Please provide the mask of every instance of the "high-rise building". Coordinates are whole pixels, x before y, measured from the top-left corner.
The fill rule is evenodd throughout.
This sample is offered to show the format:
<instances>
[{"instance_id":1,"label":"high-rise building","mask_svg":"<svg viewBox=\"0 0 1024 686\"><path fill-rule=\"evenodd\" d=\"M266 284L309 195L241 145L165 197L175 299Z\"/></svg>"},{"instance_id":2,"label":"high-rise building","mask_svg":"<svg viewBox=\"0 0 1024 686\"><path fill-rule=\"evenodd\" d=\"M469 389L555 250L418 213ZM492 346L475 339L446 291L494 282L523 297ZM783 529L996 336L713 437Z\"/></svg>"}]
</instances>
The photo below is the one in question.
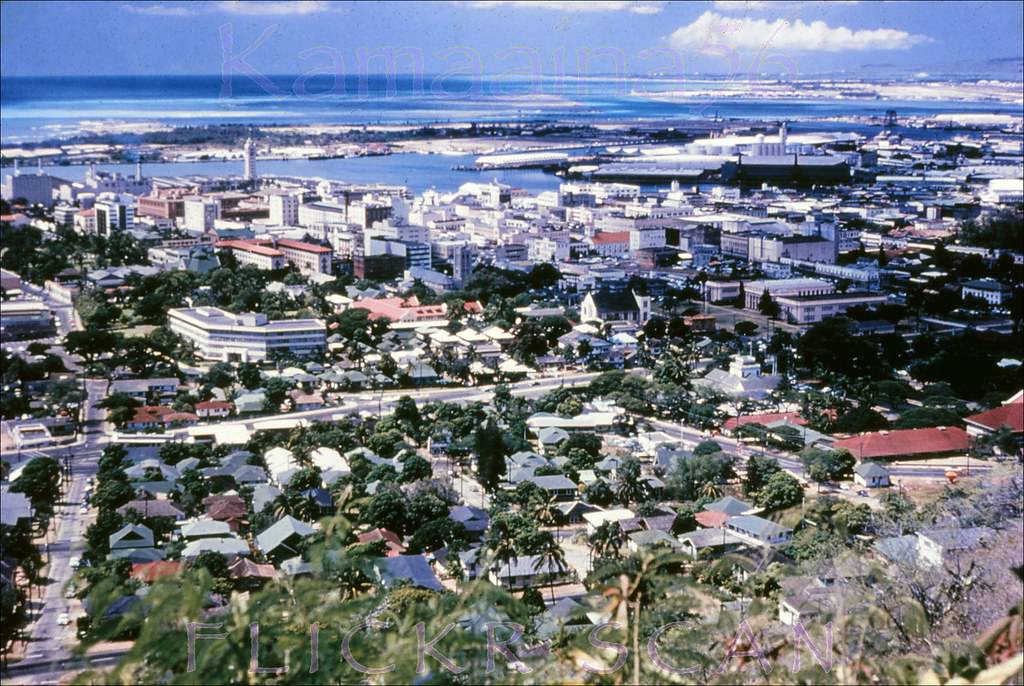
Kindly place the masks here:
<instances>
[{"instance_id":1,"label":"high-rise building","mask_svg":"<svg viewBox=\"0 0 1024 686\"><path fill-rule=\"evenodd\" d=\"M299 198L297 194L293 193L275 193L269 196L269 219L272 224L284 226L297 226L299 222Z\"/></svg>"},{"instance_id":2,"label":"high-rise building","mask_svg":"<svg viewBox=\"0 0 1024 686\"><path fill-rule=\"evenodd\" d=\"M256 154L255 143L251 138L247 138L243 147L244 171L244 178L248 181L253 181L257 180L256 161Z\"/></svg>"},{"instance_id":3,"label":"high-rise building","mask_svg":"<svg viewBox=\"0 0 1024 686\"><path fill-rule=\"evenodd\" d=\"M464 285L472 273L474 264L474 255L472 247L468 245L458 246L453 252L452 256L453 278L459 286Z\"/></svg>"},{"instance_id":4,"label":"high-rise building","mask_svg":"<svg viewBox=\"0 0 1024 686\"><path fill-rule=\"evenodd\" d=\"M95 226L97 235L109 235L115 232L135 229L135 199L128 195L98 198L94 206L95 216Z\"/></svg>"},{"instance_id":5,"label":"high-rise building","mask_svg":"<svg viewBox=\"0 0 1024 686\"><path fill-rule=\"evenodd\" d=\"M203 233L210 230L214 227L214 221L220 217L220 207L217 201L199 196L184 197L183 204L183 212L184 226L186 230Z\"/></svg>"}]
</instances>

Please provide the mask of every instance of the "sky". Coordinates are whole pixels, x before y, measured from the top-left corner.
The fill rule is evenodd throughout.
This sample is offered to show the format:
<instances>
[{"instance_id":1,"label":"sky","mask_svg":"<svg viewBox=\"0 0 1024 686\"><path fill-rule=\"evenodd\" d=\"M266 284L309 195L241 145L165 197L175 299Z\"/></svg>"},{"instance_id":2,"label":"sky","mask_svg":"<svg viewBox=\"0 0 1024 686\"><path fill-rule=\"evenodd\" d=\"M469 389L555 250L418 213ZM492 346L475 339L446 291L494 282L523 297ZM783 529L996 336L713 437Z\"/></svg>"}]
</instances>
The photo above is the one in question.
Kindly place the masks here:
<instances>
[{"instance_id":1,"label":"sky","mask_svg":"<svg viewBox=\"0 0 1024 686\"><path fill-rule=\"evenodd\" d=\"M4 76L166 75L242 73L249 69L264 74L357 73L386 71L386 51L395 50L394 71L439 74L691 74L695 72L755 76L767 73L796 76L843 70L862 77L891 67L920 69L969 61L975 63L1024 56L1024 2L769 2L747 1L675 3L650 0L570 2L468 0L461 2L243 2L72 2L20 0L0 3L0 74Z\"/></svg>"}]
</instances>

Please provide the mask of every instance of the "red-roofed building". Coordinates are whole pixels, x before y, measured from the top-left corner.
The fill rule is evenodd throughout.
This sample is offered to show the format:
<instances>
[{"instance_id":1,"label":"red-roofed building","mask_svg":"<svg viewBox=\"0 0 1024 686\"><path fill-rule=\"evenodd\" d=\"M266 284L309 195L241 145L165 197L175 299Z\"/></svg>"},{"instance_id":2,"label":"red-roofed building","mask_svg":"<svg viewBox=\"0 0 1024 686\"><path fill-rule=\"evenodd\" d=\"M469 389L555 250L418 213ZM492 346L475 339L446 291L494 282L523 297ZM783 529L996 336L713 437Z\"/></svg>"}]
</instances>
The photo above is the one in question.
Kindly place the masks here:
<instances>
[{"instance_id":1,"label":"red-roofed building","mask_svg":"<svg viewBox=\"0 0 1024 686\"><path fill-rule=\"evenodd\" d=\"M745 415L730 418L724 423L723 428L727 431L732 431L740 426L748 424L758 424L766 426L772 423L784 420L791 424L803 426L807 424L807 421L801 417L799 413L793 412L785 413L772 413Z\"/></svg>"},{"instance_id":2,"label":"red-roofed building","mask_svg":"<svg viewBox=\"0 0 1024 686\"><path fill-rule=\"evenodd\" d=\"M163 560L144 563L136 563L132 565L131 577L145 583L151 583L160 579L176 575L180 571L181 567L180 561L168 561Z\"/></svg>"},{"instance_id":3,"label":"red-roofed building","mask_svg":"<svg viewBox=\"0 0 1024 686\"><path fill-rule=\"evenodd\" d=\"M295 266L303 274L317 273L328 274L332 271L332 260L333 252L330 248L305 242L287 239L230 239L215 242L215 247L219 249L229 249L240 263L253 265L260 269L269 270L282 269L287 263Z\"/></svg>"},{"instance_id":4,"label":"red-roofed building","mask_svg":"<svg viewBox=\"0 0 1024 686\"><path fill-rule=\"evenodd\" d=\"M376 541L384 541L388 550L387 557L396 557L405 553L406 549L397 534L385 528L377 528L357 536L359 543L370 543Z\"/></svg>"},{"instance_id":5,"label":"red-roofed building","mask_svg":"<svg viewBox=\"0 0 1024 686\"><path fill-rule=\"evenodd\" d=\"M925 459L964 455L969 449L971 440L967 432L957 427L938 427L901 430L871 432L837 441L831 446L835 449L846 449L859 461L895 460L904 459Z\"/></svg>"},{"instance_id":6,"label":"red-roofed building","mask_svg":"<svg viewBox=\"0 0 1024 686\"><path fill-rule=\"evenodd\" d=\"M378 319L385 318L394 323L406 323L437 322L440 326L447 322L448 312L447 304L422 305L416 296L406 297L366 299L353 303L352 307L369 311L370 319ZM479 302L469 301L464 304L464 311L470 314L477 314L483 311Z\"/></svg>"},{"instance_id":7,"label":"red-roofed building","mask_svg":"<svg viewBox=\"0 0 1024 686\"><path fill-rule=\"evenodd\" d=\"M221 418L229 416L233 408L233 403L226 401L203 401L195 404L196 415L201 418Z\"/></svg>"},{"instance_id":8,"label":"red-roofed building","mask_svg":"<svg viewBox=\"0 0 1024 686\"><path fill-rule=\"evenodd\" d=\"M253 266L261 270L275 270L282 269L286 266L287 261L283 253L275 248L264 245L258 241L240 240L231 239L217 241L214 245L217 250L229 250L235 258L239 264Z\"/></svg>"},{"instance_id":9,"label":"red-roofed building","mask_svg":"<svg viewBox=\"0 0 1024 686\"><path fill-rule=\"evenodd\" d=\"M598 254L605 257L611 257L625 255L629 253L630 239L630 232L624 231L622 232L600 232L593 236L591 240L591 244L594 251Z\"/></svg>"},{"instance_id":10,"label":"red-roofed building","mask_svg":"<svg viewBox=\"0 0 1024 686\"><path fill-rule=\"evenodd\" d=\"M966 417L967 432L972 435L983 435L994 432L1004 427L1009 429L1017 437L1024 435L1024 391L1020 391L1000 406L987 411Z\"/></svg>"},{"instance_id":11,"label":"red-roofed building","mask_svg":"<svg viewBox=\"0 0 1024 686\"><path fill-rule=\"evenodd\" d=\"M725 522L729 517L728 513L713 511L701 511L694 514L695 521L702 527L707 528L719 528L723 527Z\"/></svg>"},{"instance_id":12,"label":"red-roofed building","mask_svg":"<svg viewBox=\"0 0 1024 686\"><path fill-rule=\"evenodd\" d=\"M136 409L135 415L127 424L127 428L138 431L155 428L162 428L166 426L194 424L197 419L197 415L193 413L179 412L168 406L143 406Z\"/></svg>"}]
</instances>

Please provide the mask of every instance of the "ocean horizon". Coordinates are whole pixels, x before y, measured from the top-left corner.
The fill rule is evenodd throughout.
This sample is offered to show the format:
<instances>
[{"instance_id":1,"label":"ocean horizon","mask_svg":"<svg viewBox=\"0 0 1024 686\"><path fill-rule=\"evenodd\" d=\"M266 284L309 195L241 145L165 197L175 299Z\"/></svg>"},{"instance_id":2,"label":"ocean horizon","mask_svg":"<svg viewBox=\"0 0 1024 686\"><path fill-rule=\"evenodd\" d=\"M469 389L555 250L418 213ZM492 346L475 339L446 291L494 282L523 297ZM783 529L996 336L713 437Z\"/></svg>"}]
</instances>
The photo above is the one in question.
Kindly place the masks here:
<instances>
[{"instance_id":1,"label":"ocean horizon","mask_svg":"<svg viewBox=\"0 0 1024 686\"><path fill-rule=\"evenodd\" d=\"M422 74L349 74L339 80L329 73L310 76L281 74L262 77L260 82L236 74L225 88L221 75L167 76L15 76L0 80L2 141L9 144L56 140L77 133L81 122L121 121L131 123L150 122L172 126L222 124L281 125L318 124L408 124L554 120L584 123L610 122L723 119L808 121L839 117L879 117L892 108L904 116L924 116L945 112L1024 113L1022 103L958 97L926 99L885 99L849 96L826 98L797 79L751 79L744 76L643 77L629 76L453 76ZM770 88L771 94L757 94Z\"/></svg>"}]
</instances>

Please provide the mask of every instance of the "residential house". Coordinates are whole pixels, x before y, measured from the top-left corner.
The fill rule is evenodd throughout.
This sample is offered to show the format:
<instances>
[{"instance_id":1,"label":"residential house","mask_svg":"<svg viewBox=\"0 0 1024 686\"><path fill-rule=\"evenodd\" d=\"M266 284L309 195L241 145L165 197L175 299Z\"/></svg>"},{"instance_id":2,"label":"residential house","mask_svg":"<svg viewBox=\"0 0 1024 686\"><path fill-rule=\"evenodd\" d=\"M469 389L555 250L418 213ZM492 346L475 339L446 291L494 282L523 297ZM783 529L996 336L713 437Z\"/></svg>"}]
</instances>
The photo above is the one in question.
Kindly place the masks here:
<instances>
[{"instance_id":1,"label":"residential house","mask_svg":"<svg viewBox=\"0 0 1024 686\"><path fill-rule=\"evenodd\" d=\"M563 583L571 580L571 571L567 564L561 567L551 561L541 557L531 555L515 557L508 561L501 563L489 572L489 578L492 583L511 590L529 588L552 582L557 583Z\"/></svg>"},{"instance_id":2,"label":"residential house","mask_svg":"<svg viewBox=\"0 0 1024 686\"><path fill-rule=\"evenodd\" d=\"M378 558L374 560L374 567L380 584L387 589L393 588L399 582L405 582L415 587L443 592L444 588L438 580L426 558L421 555L399 555L392 557Z\"/></svg>"},{"instance_id":3,"label":"residential house","mask_svg":"<svg viewBox=\"0 0 1024 686\"><path fill-rule=\"evenodd\" d=\"M547 475L545 476L534 476L528 480L540 488L550 498L554 498L557 500L569 500L577 498L579 494L577 485L572 481L563 475Z\"/></svg>"},{"instance_id":4,"label":"residential house","mask_svg":"<svg viewBox=\"0 0 1024 686\"><path fill-rule=\"evenodd\" d=\"M313 526L300 521L289 515L286 515L261 533L256 536L256 545L269 559L279 560L299 554L299 543L316 532Z\"/></svg>"},{"instance_id":5,"label":"residential house","mask_svg":"<svg viewBox=\"0 0 1024 686\"><path fill-rule=\"evenodd\" d=\"M388 551L387 556L394 557L405 554L406 547L402 542L401 538L393 532L384 528L376 528L356 536L359 543L364 544L379 541L383 541Z\"/></svg>"},{"instance_id":6,"label":"residential house","mask_svg":"<svg viewBox=\"0 0 1024 686\"><path fill-rule=\"evenodd\" d=\"M201 538L189 542L182 551L181 558L187 560L193 560L204 552L218 553L230 561L239 556L245 557L251 554L248 544L239 538L231 537L215 537L213 538Z\"/></svg>"},{"instance_id":7,"label":"residential house","mask_svg":"<svg viewBox=\"0 0 1024 686\"><path fill-rule=\"evenodd\" d=\"M138 513L143 519L147 519L155 517L168 517L176 521L180 521L185 519L185 513L172 501L165 499L137 499L129 502L117 509L117 512L123 516L132 510Z\"/></svg>"},{"instance_id":8,"label":"residential house","mask_svg":"<svg viewBox=\"0 0 1024 686\"><path fill-rule=\"evenodd\" d=\"M972 436L987 436L1004 428L1008 429L1019 447L1024 443L1024 391L1020 391L998 407L987 411L968 416L964 420L968 434Z\"/></svg>"},{"instance_id":9,"label":"residential house","mask_svg":"<svg viewBox=\"0 0 1024 686\"><path fill-rule=\"evenodd\" d=\"M793 530L756 515L740 515L731 517L724 522L726 528L741 536L752 540L761 545L774 546L786 543L792 539Z\"/></svg>"},{"instance_id":10,"label":"residential house","mask_svg":"<svg viewBox=\"0 0 1024 686\"><path fill-rule=\"evenodd\" d=\"M449 519L460 524L464 527L469 538L473 540L479 540L487 529L489 525L489 516L485 510L472 506L466 505L452 508L449 514Z\"/></svg>"},{"instance_id":11,"label":"residential house","mask_svg":"<svg viewBox=\"0 0 1024 686\"><path fill-rule=\"evenodd\" d=\"M224 418L229 417L234 408L234 403L225 401L210 400L195 403L195 412L198 417L203 419L216 418Z\"/></svg>"},{"instance_id":12,"label":"residential house","mask_svg":"<svg viewBox=\"0 0 1024 686\"><path fill-rule=\"evenodd\" d=\"M889 487L891 484L890 474L889 470L874 462L862 462L854 468L854 480L856 484L869 488L878 488Z\"/></svg>"},{"instance_id":13,"label":"residential house","mask_svg":"<svg viewBox=\"0 0 1024 686\"><path fill-rule=\"evenodd\" d=\"M677 536L682 550L688 554L694 559L716 557L733 552L747 545L745 541L723 527L721 528L703 528Z\"/></svg>"},{"instance_id":14,"label":"residential house","mask_svg":"<svg viewBox=\"0 0 1024 686\"><path fill-rule=\"evenodd\" d=\"M611 291L590 291L584 298L580 306L580 316L582 321L586 322L591 321L603 322L624 321L643 325L651 316L651 298L647 296L642 296L630 291L615 292Z\"/></svg>"}]
</instances>

